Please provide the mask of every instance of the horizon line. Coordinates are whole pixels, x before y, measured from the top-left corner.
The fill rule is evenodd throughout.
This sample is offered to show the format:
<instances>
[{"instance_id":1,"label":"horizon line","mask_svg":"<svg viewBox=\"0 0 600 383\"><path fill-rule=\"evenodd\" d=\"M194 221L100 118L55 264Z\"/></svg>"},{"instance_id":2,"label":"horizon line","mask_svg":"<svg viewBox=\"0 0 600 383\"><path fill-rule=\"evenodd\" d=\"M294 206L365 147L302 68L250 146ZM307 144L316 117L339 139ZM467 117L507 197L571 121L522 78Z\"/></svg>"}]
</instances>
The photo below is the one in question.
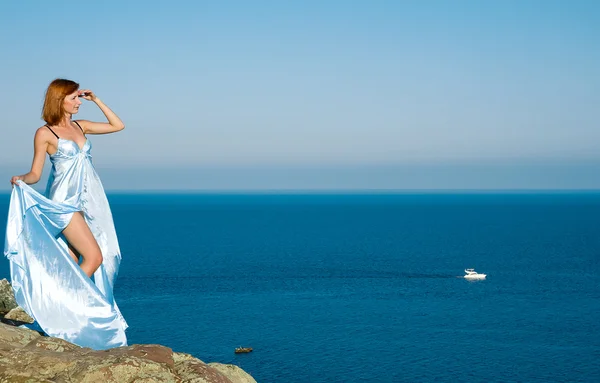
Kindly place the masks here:
<instances>
[{"instance_id":1,"label":"horizon line","mask_svg":"<svg viewBox=\"0 0 600 383\"><path fill-rule=\"evenodd\" d=\"M226 189L200 189L196 188L182 189L161 189L149 188L147 189L105 189L106 194L216 194L331 194L443 194L530 194L534 193L539 194L600 194L600 188L432 188L428 189L416 188L395 188L385 189L381 188L377 189L365 188L344 189L322 188L312 188L300 189L284 188ZM11 193L10 189L0 190L0 194L7 195Z\"/></svg>"}]
</instances>

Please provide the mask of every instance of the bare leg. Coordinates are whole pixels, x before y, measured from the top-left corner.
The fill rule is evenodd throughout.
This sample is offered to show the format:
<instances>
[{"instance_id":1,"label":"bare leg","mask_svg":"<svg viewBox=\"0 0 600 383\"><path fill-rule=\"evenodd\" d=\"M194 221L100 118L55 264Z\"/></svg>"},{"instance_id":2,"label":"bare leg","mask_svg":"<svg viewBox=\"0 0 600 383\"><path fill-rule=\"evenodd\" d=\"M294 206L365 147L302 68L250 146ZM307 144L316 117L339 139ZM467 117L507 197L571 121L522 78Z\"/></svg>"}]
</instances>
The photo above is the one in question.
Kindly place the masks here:
<instances>
[{"instance_id":1,"label":"bare leg","mask_svg":"<svg viewBox=\"0 0 600 383\"><path fill-rule=\"evenodd\" d=\"M90 278L102 263L103 259L101 251L83 216L81 212L76 212L68 226L63 231L64 234L71 247L78 253L82 255L83 261L80 266L85 273L89 276Z\"/></svg>"}]
</instances>

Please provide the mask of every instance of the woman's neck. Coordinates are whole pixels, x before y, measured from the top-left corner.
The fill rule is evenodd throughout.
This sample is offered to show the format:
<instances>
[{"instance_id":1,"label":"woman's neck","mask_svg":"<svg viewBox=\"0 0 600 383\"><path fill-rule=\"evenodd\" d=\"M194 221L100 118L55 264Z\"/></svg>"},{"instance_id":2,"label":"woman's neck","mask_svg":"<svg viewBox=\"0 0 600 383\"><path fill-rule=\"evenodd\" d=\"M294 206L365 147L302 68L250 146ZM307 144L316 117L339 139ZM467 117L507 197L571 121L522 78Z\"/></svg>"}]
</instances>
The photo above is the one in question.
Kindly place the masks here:
<instances>
[{"instance_id":1,"label":"woman's neck","mask_svg":"<svg viewBox=\"0 0 600 383\"><path fill-rule=\"evenodd\" d=\"M57 125L59 126L66 127L70 127L71 120L72 116L71 114L65 114L64 116Z\"/></svg>"}]
</instances>

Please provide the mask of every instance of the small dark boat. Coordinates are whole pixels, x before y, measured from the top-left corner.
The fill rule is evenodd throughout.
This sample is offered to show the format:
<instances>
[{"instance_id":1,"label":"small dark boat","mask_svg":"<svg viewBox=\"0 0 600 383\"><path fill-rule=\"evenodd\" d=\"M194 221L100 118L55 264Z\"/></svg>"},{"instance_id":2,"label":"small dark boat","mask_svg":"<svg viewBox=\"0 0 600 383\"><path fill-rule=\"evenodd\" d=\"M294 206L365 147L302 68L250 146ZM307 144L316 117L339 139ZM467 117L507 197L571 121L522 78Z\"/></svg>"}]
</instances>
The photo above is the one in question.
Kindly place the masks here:
<instances>
[{"instance_id":1,"label":"small dark boat","mask_svg":"<svg viewBox=\"0 0 600 383\"><path fill-rule=\"evenodd\" d=\"M235 349L235 353L248 353L253 351L254 350L250 347L238 347L236 348Z\"/></svg>"}]
</instances>

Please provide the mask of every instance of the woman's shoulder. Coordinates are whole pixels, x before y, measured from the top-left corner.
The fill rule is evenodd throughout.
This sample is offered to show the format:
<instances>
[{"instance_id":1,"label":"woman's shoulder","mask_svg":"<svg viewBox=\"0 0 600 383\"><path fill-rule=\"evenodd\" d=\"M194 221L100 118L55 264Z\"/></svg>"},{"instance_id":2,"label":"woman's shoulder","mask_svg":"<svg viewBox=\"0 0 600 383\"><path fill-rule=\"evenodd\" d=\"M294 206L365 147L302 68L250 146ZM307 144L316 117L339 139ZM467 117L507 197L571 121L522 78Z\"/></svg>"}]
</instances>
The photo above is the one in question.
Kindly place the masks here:
<instances>
[{"instance_id":1,"label":"woman's shoulder","mask_svg":"<svg viewBox=\"0 0 600 383\"><path fill-rule=\"evenodd\" d=\"M47 125L43 125L36 130L34 138L36 140L41 140L46 141L54 137L54 135Z\"/></svg>"},{"instance_id":2,"label":"woman's shoulder","mask_svg":"<svg viewBox=\"0 0 600 383\"><path fill-rule=\"evenodd\" d=\"M81 127L84 132L86 129L87 124L91 122L90 121L81 119L77 119L79 120L71 120L75 123L80 127Z\"/></svg>"}]
</instances>

